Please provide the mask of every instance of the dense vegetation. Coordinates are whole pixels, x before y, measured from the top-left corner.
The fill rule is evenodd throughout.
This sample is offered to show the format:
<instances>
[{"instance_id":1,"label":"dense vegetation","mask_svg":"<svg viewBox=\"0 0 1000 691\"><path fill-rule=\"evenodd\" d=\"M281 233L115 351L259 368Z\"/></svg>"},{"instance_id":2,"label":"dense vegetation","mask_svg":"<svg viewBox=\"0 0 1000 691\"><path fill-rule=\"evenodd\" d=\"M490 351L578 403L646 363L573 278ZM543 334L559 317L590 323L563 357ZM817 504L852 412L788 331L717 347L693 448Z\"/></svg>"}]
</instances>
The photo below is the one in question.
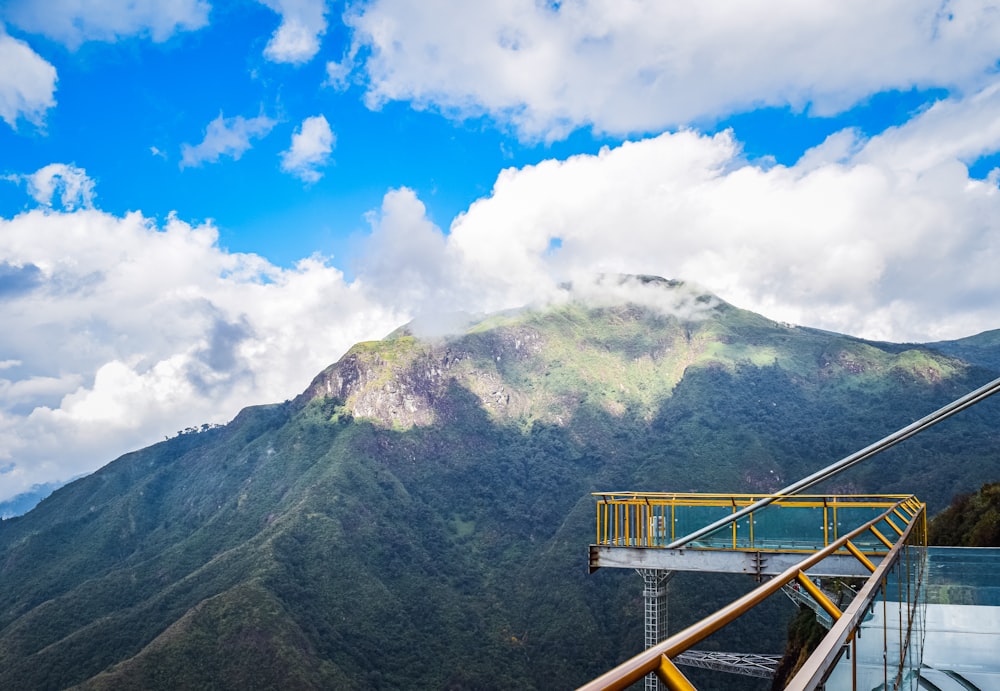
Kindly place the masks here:
<instances>
[{"instance_id":1,"label":"dense vegetation","mask_svg":"<svg viewBox=\"0 0 1000 691\"><path fill-rule=\"evenodd\" d=\"M935 516L929 525L929 542L934 545L943 546L984 547L1000 547L1000 482L983 484L976 493L966 493L959 496L943 511Z\"/></svg>"},{"instance_id":2,"label":"dense vegetation","mask_svg":"<svg viewBox=\"0 0 1000 691\"><path fill-rule=\"evenodd\" d=\"M383 342L360 344L293 401L245 410L228 426L186 434L120 458L96 473L60 489L25 516L0 523L0 688L345 688L549 689L573 687L641 649L640 582L632 573L586 573L586 547L593 529L593 491L611 489L745 491L773 490L911 421L997 375L985 360L969 364L938 349L875 343L776 323L702 296L699 319L683 319L633 305L591 308L579 304L489 318L459 337L430 342L401 331ZM840 478L824 491L915 492L934 507L1000 473L1000 460L994 456L997 405L989 400ZM751 581L692 579L681 574L672 582L671 627L680 627ZM781 650L784 627L739 622L707 643L718 650ZM790 603L773 603L762 614L780 618L792 615Z\"/></svg>"}]
</instances>

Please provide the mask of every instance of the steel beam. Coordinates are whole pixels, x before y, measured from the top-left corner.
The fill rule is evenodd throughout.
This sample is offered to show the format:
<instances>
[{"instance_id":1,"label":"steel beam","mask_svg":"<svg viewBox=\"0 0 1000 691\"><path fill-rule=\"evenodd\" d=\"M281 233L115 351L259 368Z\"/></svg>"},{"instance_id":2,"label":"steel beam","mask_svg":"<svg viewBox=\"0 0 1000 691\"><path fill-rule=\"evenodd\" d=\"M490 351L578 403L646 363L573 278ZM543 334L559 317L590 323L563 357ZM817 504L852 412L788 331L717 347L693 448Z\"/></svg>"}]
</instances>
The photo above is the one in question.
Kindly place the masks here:
<instances>
[{"instance_id":1,"label":"steel beam","mask_svg":"<svg viewBox=\"0 0 1000 691\"><path fill-rule=\"evenodd\" d=\"M758 576L774 576L802 561L809 554L696 549L663 549L590 545L590 572L602 567L610 568L648 569L721 573L740 573ZM857 577L868 578L871 572L852 555L833 554L805 571L814 577ZM878 563L882 557L869 555L869 559Z\"/></svg>"}]
</instances>

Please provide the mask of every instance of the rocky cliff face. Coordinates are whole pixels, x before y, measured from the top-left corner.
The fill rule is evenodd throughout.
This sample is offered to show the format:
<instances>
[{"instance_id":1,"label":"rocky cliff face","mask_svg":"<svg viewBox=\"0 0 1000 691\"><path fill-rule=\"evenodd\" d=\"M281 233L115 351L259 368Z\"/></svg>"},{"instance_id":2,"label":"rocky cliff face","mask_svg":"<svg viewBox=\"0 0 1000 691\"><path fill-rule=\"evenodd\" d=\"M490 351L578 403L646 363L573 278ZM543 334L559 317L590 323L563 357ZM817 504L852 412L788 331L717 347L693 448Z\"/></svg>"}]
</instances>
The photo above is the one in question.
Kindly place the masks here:
<instances>
[{"instance_id":1,"label":"rocky cliff face","mask_svg":"<svg viewBox=\"0 0 1000 691\"><path fill-rule=\"evenodd\" d=\"M331 397L341 401L344 409L353 416L377 420L388 426L404 429L414 426L425 426L448 419L449 391L458 386L474 395L483 409L500 418L527 413L531 406L530 397L505 380L504 373L513 363L526 361L539 355L545 347L545 337L536 329L523 326L511 326L488 333L422 342L408 335L384 342L357 345L335 364L323 371L310 385L301 398Z\"/></svg>"},{"instance_id":2,"label":"rocky cliff face","mask_svg":"<svg viewBox=\"0 0 1000 691\"><path fill-rule=\"evenodd\" d=\"M732 373L742 366L775 366L818 386L880 386L885 379L940 385L963 375L968 365L927 349L870 343L773 322L713 299L690 320L632 304L595 308L576 303L555 310L498 316L474 325L465 333L433 340L416 339L405 329L383 341L357 344L342 359L319 374L299 399L300 404L321 396L337 400L343 413L375 421L390 428L405 429L442 423L454 419L454 391L473 396L475 404L496 421L547 422L562 425L583 406L594 406L615 417L630 415L649 421L690 368L716 368Z\"/></svg>"}]
</instances>

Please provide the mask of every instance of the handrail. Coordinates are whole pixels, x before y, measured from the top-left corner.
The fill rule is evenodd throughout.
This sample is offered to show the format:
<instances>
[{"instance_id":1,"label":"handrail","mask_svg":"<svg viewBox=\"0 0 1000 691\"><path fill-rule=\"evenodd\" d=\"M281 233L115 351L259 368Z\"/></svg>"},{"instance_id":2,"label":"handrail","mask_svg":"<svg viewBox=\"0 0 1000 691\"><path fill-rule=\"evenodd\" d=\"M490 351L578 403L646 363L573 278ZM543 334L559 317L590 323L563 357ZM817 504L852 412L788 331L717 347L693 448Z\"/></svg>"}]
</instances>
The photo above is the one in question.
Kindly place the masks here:
<instances>
[{"instance_id":1,"label":"handrail","mask_svg":"<svg viewBox=\"0 0 1000 691\"><path fill-rule=\"evenodd\" d=\"M768 505L779 498L797 494L823 481L832 477L878 453L899 443L960 411L977 403L1000 390L1000 377L940 408L936 411L920 419L868 446L760 500L752 505L712 523L672 542L668 547L675 549L701 537L711 533L751 513Z\"/></svg>"},{"instance_id":2,"label":"handrail","mask_svg":"<svg viewBox=\"0 0 1000 691\"><path fill-rule=\"evenodd\" d=\"M826 547L794 565L767 582L702 620L628 660L581 687L577 691L600 691L624 689L651 673L657 672L666 674L675 680L676 667L669 660L714 633L764 600L792 580L798 578L800 572L805 572L873 527L901 506L911 505L912 497L899 502L882 514L843 536ZM918 510L911 516L904 532L907 536L918 521L923 519L924 506L920 505ZM905 540L901 537L889 555L896 554ZM837 624L844 620L842 615Z\"/></svg>"},{"instance_id":3,"label":"handrail","mask_svg":"<svg viewBox=\"0 0 1000 691\"><path fill-rule=\"evenodd\" d=\"M785 691L811 691L819 687L842 651L849 638L853 638L879 589L884 585L886 575L895 565L902 548L907 545L910 535L916 526L923 534L923 542L927 541L924 522L915 516L908 524L892 550L882 561L859 591L850 604L795 675L785 687Z\"/></svg>"},{"instance_id":4,"label":"handrail","mask_svg":"<svg viewBox=\"0 0 1000 691\"><path fill-rule=\"evenodd\" d=\"M766 493L741 494L737 493L714 494L704 493L627 492L615 492L601 491L590 493L598 503L623 503L632 502L642 504L673 504L679 506L721 506L731 507L733 503L741 507L749 506L763 498L776 496ZM820 504L825 500L835 500L852 506L875 505L880 507L905 498L910 494L866 494L840 495L828 494L803 494L778 497L774 500L790 507L797 504Z\"/></svg>"},{"instance_id":5,"label":"handrail","mask_svg":"<svg viewBox=\"0 0 1000 691\"><path fill-rule=\"evenodd\" d=\"M666 549L675 536L675 530L689 522L686 511L731 512L756 500L761 494L724 494L706 495L666 493L613 493L595 492L596 504L595 545ZM839 536L838 518L850 514L859 522L873 516L875 512L892 507L899 513L911 495L798 495L777 500L774 505L784 507L789 531L775 534L754 524L759 514L750 514L747 523L734 524L732 539L725 540L710 538L710 544L689 545L688 548L730 549L743 551L765 549L789 552L814 551L828 544ZM812 534L805 526L809 510L822 510L822 536ZM884 553L891 546L875 534L876 540L865 546L866 553ZM886 517L886 530L893 530L891 521ZM765 520L775 514L764 512ZM859 516L855 512L859 510L869 515ZM701 519L708 520L707 515L701 514Z\"/></svg>"},{"instance_id":6,"label":"handrail","mask_svg":"<svg viewBox=\"0 0 1000 691\"><path fill-rule=\"evenodd\" d=\"M766 492L746 493L734 493L718 492L714 493L702 492L637 491L595 491L590 494L596 497L606 497L643 499L647 498L664 499L693 499L726 500L734 499L749 500L766 497L777 496ZM864 499L883 498L902 499L909 498L912 494L902 493L895 494L891 493L883 494L879 493L840 495L835 495L828 493L800 494L777 497L783 499L801 499L820 500L835 496L845 499L852 499L857 498Z\"/></svg>"}]
</instances>

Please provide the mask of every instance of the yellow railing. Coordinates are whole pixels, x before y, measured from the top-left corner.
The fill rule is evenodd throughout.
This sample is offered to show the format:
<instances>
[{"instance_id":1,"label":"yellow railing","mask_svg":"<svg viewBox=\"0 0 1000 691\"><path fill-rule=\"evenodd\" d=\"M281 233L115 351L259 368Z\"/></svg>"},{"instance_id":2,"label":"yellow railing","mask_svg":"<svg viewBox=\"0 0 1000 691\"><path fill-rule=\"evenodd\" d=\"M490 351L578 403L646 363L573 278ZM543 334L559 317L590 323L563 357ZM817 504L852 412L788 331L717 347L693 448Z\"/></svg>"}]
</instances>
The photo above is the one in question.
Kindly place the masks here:
<instances>
[{"instance_id":1,"label":"yellow railing","mask_svg":"<svg viewBox=\"0 0 1000 691\"><path fill-rule=\"evenodd\" d=\"M809 590L837 623L794 681L799 685L795 688L812 689L836 661L845 641L853 640L865 612L878 590L878 584L885 584L886 573L898 564L900 555L909 545L926 545L926 507L913 496L899 498L882 513L831 542L821 549L722 609L627 661L593 681L581 687L579 691L599 691L623 689L654 672L671 691L696 689L671 660L751 609L790 582L796 581ZM805 572L827 557L845 548L872 572L872 576L847 611L842 613L813 584ZM877 568L854 544L867 535L878 532L878 525L887 523L896 540ZM799 496L794 501L808 501L818 499ZM824 656L822 660L814 660L820 655ZM891 677L898 676L895 669Z\"/></svg>"},{"instance_id":2,"label":"yellow railing","mask_svg":"<svg viewBox=\"0 0 1000 691\"><path fill-rule=\"evenodd\" d=\"M687 547L741 550L766 550L811 553L838 540L846 525L850 528L902 502L917 502L910 495L797 495L775 500L772 504L753 512L711 536L693 543ZM596 492L596 545L608 546L663 548L695 528L751 505L767 495L735 494ZM897 509L887 516L860 547L864 553L884 553L893 545L885 533L897 533L896 522L906 522Z\"/></svg>"},{"instance_id":3,"label":"yellow railing","mask_svg":"<svg viewBox=\"0 0 1000 691\"><path fill-rule=\"evenodd\" d=\"M786 691L813 691L824 688L850 689L891 688L914 688L921 664L921 653L923 646L927 533L925 511L902 534L892 550L881 563L796 674L785 686Z\"/></svg>"}]
</instances>

